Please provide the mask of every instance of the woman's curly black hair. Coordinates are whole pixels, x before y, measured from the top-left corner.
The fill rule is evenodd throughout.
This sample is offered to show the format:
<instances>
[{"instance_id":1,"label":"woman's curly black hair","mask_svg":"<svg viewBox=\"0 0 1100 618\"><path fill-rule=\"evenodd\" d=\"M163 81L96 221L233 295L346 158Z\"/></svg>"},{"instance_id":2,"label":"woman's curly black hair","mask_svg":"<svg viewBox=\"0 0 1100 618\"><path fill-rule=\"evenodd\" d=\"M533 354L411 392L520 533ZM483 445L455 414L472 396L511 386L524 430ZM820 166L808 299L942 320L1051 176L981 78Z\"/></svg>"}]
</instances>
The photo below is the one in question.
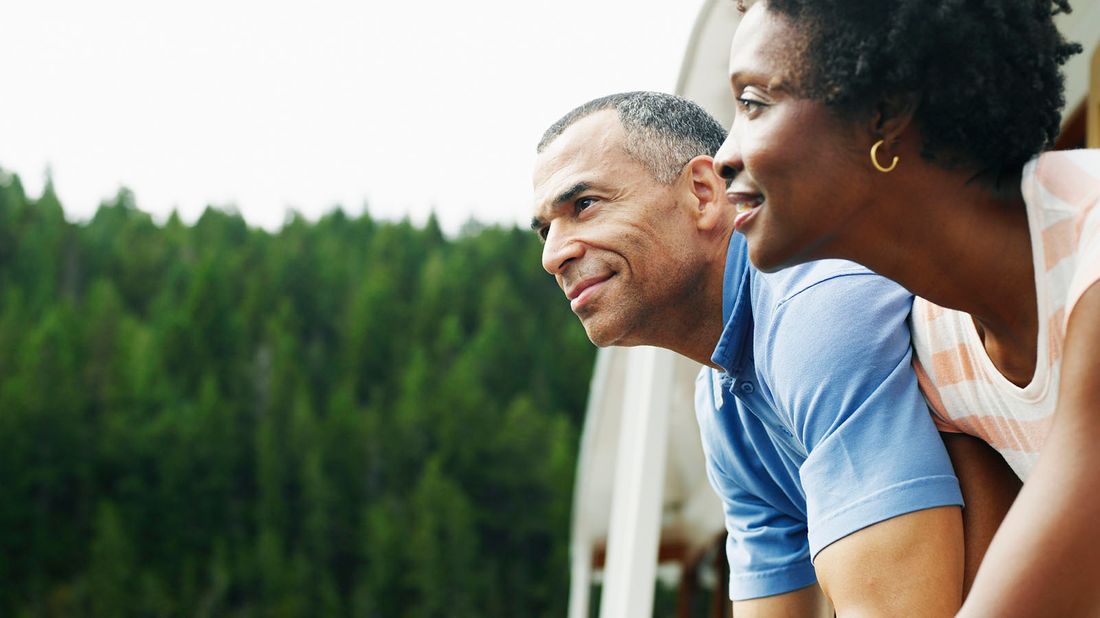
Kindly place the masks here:
<instances>
[{"instance_id":1,"label":"woman's curly black hair","mask_svg":"<svg viewBox=\"0 0 1100 618\"><path fill-rule=\"evenodd\" d=\"M1060 66L1082 47L1066 42L1053 23L1054 14L1071 11L1067 0L763 0L767 9L785 17L805 36L804 69L799 75L804 96L821 100L845 117L869 112L879 101L891 96L916 96L915 119L923 136L922 155L945 166L966 166L993 183L1017 175L1025 162L1053 144L1058 134L1064 98L1064 78Z\"/></svg>"}]
</instances>

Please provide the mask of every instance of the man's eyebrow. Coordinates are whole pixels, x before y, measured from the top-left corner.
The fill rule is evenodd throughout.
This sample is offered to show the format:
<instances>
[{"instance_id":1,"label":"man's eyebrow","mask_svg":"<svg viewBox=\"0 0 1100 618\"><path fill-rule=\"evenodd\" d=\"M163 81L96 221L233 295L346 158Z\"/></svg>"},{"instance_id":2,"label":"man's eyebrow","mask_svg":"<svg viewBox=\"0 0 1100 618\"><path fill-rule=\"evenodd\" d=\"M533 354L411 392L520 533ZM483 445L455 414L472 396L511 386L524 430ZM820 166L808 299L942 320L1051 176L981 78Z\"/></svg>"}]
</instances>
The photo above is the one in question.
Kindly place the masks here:
<instances>
[{"instance_id":1,"label":"man's eyebrow","mask_svg":"<svg viewBox=\"0 0 1100 618\"><path fill-rule=\"evenodd\" d=\"M563 204L572 200L582 193L591 189L591 184L582 180L559 194L552 201L549 206L549 210L555 210ZM531 219L530 226L532 230L537 232L545 223L543 218L536 216Z\"/></svg>"},{"instance_id":2,"label":"man's eyebrow","mask_svg":"<svg viewBox=\"0 0 1100 618\"><path fill-rule=\"evenodd\" d=\"M553 201L551 207L555 208L564 203L572 200L580 194L591 189L591 185L583 181L577 183L568 189L559 194Z\"/></svg>"}]
</instances>

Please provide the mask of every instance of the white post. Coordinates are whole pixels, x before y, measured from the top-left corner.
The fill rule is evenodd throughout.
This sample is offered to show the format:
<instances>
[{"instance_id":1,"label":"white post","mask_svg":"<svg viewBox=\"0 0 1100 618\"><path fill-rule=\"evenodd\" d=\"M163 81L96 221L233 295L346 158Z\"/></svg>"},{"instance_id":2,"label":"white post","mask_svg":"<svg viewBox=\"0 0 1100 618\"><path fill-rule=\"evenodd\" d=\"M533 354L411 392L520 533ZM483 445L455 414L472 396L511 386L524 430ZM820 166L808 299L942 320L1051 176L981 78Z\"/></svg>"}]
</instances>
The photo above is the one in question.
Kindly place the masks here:
<instances>
[{"instance_id":1,"label":"white post","mask_svg":"<svg viewBox=\"0 0 1100 618\"><path fill-rule=\"evenodd\" d=\"M611 368L615 361L618 348L603 348L598 350L591 382L578 456L576 478L574 484L571 540L570 545L571 577L568 618L588 618L590 614L590 592L592 581L593 540L588 519L594 497L592 487L599 472L594 466L592 460L598 447L598 435L602 420L609 411L604 410L607 391L611 382Z\"/></svg>"},{"instance_id":2,"label":"white post","mask_svg":"<svg viewBox=\"0 0 1100 618\"><path fill-rule=\"evenodd\" d=\"M568 618L586 618L590 615L589 600L592 577L592 544L573 544L571 559L572 563Z\"/></svg>"},{"instance_id":3,"label":"white post","mask_svg":"<svg viewBox=\"0 0 1100 618\"><path fill-rule=\"evenodd\" d=\"M600 618L638 618L652 615L656 565L658 554L667 449L667 426L674 358L671 352L650 347L639 347L630 350L616 466L613 499L600 611Z\"/></svg>"}]
</instances>

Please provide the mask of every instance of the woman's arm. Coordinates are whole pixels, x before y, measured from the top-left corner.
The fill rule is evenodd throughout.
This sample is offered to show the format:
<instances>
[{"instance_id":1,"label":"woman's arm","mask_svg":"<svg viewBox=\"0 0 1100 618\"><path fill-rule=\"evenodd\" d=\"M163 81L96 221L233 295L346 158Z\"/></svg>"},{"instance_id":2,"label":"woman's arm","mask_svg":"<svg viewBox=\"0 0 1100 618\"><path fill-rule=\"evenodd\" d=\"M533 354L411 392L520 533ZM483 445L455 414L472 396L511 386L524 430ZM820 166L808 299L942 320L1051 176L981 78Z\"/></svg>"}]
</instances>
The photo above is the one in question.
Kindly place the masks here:
<instances>
[{"instance_id":1,"label":"woman's arm","mask_svg":"<svg viewBox=\"0 0 1100 618\"><path fill-rule=\"evenodd\" d=\"M962 591L964 600L973 584L976 574L994 536L1019 492L1022 484L1019 478L997 451L979 438L961 433L942 433L943 439L959 481L965 503L963 511L963 526L965 557L965 567Z\"/></svg>"},{"instance_id":2,"label":"woman's arm","mask_svg":"<svg viewBox=\"0 0 1100 618\"><path fill-rule=\"evenodd\" d=\"M1100 285L1094 285L1084 293L1073 310L1067 328L1057 409L1052 427L1035 468L990 546L960 616L1096 615L1100 610Z\"/></svg>"}]
</instances>

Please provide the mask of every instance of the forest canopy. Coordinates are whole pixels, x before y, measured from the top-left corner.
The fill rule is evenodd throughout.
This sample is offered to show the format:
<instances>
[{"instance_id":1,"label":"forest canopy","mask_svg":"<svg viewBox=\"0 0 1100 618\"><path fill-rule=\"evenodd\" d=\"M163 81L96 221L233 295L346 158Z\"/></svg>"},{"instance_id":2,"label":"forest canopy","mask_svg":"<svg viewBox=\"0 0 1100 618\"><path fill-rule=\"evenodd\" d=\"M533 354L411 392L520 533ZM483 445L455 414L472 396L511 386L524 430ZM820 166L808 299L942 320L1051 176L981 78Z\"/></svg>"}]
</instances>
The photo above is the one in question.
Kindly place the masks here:
<instances>
[{"instance_id":1,"label":"forest canopy","mask_svg":"<svg viewBox=\"0 0 1100 618\"><path fill-rule=\"evenodd\" d=\"M124 189L85 223L68 222L50 182L39 199L28 198L18 177L0 173L0 616L563 616L568 584L568 527L577 440L595 352L554 283L540 267L539 246L530 233L514 228L469 226L455 239L442 234L434 217L423 226L333 212L315 223L293 216L278 233L250 227L238 215L210 208L191 226L174 216L161 225L136 207L134 196Z\"/></svg>"}]
</instances>

